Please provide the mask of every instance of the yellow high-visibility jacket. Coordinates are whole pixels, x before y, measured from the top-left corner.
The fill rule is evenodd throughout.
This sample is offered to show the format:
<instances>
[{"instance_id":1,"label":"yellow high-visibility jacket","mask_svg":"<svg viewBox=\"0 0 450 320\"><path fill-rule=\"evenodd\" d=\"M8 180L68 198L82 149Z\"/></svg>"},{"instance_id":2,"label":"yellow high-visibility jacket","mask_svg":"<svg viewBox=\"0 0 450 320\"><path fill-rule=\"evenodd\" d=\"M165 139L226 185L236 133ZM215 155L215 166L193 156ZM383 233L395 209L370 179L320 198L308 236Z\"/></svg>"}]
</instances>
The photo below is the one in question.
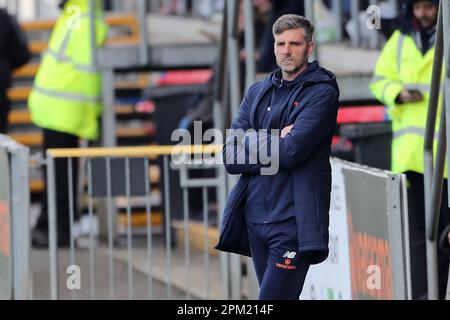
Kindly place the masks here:
<instances>
[{"instance_id":1,"label":"yellow high-visibility jacket","mask_svg":"<svg viewBox=\"0 0 450 320\"><path fill-rule=\"evenodd\" d=\"M377 62L373 80L370 86L373 95L387 106L389 115L392 121L392 128L393 134L392 149L391 170L397 173L412 171L420 173L424 173L424 138L430 93L434 53L434 46L424 56L411 36L403 34L397 29L386 43ZM397 104L395 100L404 88L411 89L419 89L422 93L424 98L421 102ZM440 121L440 110L442 106L442 99L440 99L436 124L436 139ZM447 168L445 168L445 175L447 178ZM434 146L436 152L437 142Z\"/></svg>"},{"instance_id":2,"label":"yellow high-visibility jacket","mask_svg":"<svg viewBox=\"0 0 450 320\"><path fill-rule=\"evenodd\" d=\"M72 134L84 139L96 139L98 135L98 117L102 114L101 93L101 75L93 62L90 37L89 0L71 0L66 3L63 11L54 28L49 43L48 48L43 57L28 103L33 123L40 127L56 131ZM101 47L106 38L108 28L103 19L99 0L97 0L95 17L96 47Z\"/></svg>"}]
</instances>

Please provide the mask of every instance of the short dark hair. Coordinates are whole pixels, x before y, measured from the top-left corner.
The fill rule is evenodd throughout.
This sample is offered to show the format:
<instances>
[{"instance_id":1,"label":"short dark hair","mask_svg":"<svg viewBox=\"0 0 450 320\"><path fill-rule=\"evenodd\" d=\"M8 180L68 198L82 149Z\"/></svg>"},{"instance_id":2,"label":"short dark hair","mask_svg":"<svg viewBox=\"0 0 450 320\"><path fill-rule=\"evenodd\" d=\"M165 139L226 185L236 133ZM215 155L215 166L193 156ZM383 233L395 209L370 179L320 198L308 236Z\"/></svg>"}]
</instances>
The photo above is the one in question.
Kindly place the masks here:
<instances>
[{"instance_id":1,"label":"short dark hair","mask_svg":"<svg viewBox=\"0 0 450 320\"><path fill-rule=\"evenodd\" d=\"M273 36L278 35L282 33L287 30L296 29L304 29L305 37L308 43L312 41L315 28L313 24L309 20L302 16L293 14L287 14L280 17L274 24L272 30Z\"/></svg>"}]
</instances>

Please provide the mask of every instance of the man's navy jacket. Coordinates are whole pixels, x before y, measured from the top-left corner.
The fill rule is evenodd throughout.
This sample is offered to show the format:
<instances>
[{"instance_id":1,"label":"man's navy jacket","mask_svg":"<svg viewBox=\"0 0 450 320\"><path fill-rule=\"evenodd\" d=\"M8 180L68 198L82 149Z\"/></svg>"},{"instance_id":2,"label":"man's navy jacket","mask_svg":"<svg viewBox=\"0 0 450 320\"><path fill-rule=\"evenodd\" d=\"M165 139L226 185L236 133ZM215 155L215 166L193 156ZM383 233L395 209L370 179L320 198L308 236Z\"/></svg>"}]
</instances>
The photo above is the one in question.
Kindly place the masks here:
<instances>
[{"instance_id":1,"label":"man's navy jacket","mask_svg":"<svg viewBox=\"0 0 450 320\"><path fill-rule=\"evenodd\" d=\"M273 115L282 125L280 129L293 124L292 131L283 138L271 135L269 139L276 139L279 147L279 167L292 170L295 217L298 231L298 252L310 258L313 265L325 260L328 256L330 195L331 191L331 166L329 162L332 138L336 125L338 108L339 90L335 75L331 72L319 66L317 62L312 62L301 75L302 81L296 82L287 106ZM238 144L248 146L233 134L229 134L223 149L223 156L227 172L231 174L241 174L239 181L231 190L226 203L221 222L219 243L215 246L217 250L251 256L244 211L246 202L246 192L251 175L260 174L263 164L259 162L242 163L237 161L240 152L250 152L245 148L239 148ZM245 131L251 129L258 130L255 117L256 110L263 101L274 84L272 78L281 76L279 69L265 79L250 87L241 105L239 113L232 123L232 129L241 129ZM252 143L256 143L251 133L244 136Z\"/></svg>"}]
</instances>

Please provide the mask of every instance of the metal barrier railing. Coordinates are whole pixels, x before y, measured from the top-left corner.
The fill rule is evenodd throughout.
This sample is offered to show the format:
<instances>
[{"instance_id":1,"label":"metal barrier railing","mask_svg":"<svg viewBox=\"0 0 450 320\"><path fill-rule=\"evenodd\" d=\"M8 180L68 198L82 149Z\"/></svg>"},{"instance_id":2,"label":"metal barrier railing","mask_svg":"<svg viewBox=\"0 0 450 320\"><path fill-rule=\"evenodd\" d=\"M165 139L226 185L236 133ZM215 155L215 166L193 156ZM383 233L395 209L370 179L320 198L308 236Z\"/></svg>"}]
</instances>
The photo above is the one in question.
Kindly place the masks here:
<instances>
[{"instance_id":1,"label":"metal barrier railing","mask_svg":"<svg viewBox=\"0 0 450 320\"><path fill-rule=\"evenodd\" d=\"M23 192L28 189L29 177L28 167L29 157L29 149L15 142L6 136L0 134L0 175L2 178L0 189L0 299L27 299L31 298L31 285L29 235L29 218L30 196L29 192Z\"/></svg>"},{"instance_id":2,"label":"metal barrier railing","mask_svg":"<svg viewBox=\"0 0 450 320\"><path fill-rule=\"evenodd\" d=\"M114 244L114 197L124 196L126 200L126 250L128 293L128 298L133 299L134 284L133 275L133 239L131 225L131 200L137 193L145 197L146 225L145 233L147 256L147 298L152 299L154 281L152 277L154 262L153 258L155 249L152 230L152 205L149 199L153 189L148 176L151 161L160 160L164 189L164 216L165 266L166 298L171 299L172 297L174 256L171 244L174 238L171 231L172 212L171 208L174 204L169 172L179 169L180 185L182 196L182 219L179 223L184 236L184 250L178 254L184 254L184 269L186 298L191 298L194 294L192 289L198 284L193 282L193 274L191 269L190 226L190 200L187 192L193 188L200 188L202 193L203 214L202 214L204 257L203 277L205 298L211 298L211 281L209 281L211 254L208 249L213 244L208 237L208 230L210 223L208 219L208 188L216 188L218 222L224 206L226 195L226 177L223 165L219 161L215 163L194 162L190 163L182 160L181 156L195 159L206 155L221 156L222 145L194 146L177 146L165 146L118 148L52 149L47 150L48 211L49 217L49 264L51 300L60 298L60 278L58 241L57 236L57 215L55 180L57 178L55 170L55 161L67 160L68 176L70 233L69 266L75 266L74 205L72 166L77 159L85 159L87 170L87 196L89 221L93 221L95 199L101 197L106 198L107 224L108 228L107 237L108 278L107 283L110 299L116 299L114 260L116 256ZM95 236L91 228L89 235L88 247L89 255L89 295L92 299L97 298L96 277L96 245ZM229 298L228 277L228 255L220 252L219 259L221 274L221 298ZM215 169L215 177L199 178L189 178L189 170L206 168ZM77 290L72 290L71 295L73 299L77 298ZM104 184L100 192L99 184ZM98 161L104 161L101 166ZM123 174L123 178L117 178Z\"/></svg>"},{"instance_id":3,"label":"metal barrier railing","mask_svg":"<svg viewBox=\"0 0 450 320\"><path fill-rule=\"evenodd\" d=\"M52 299L62 299L60 281L63 271L77 270L77 254L84 254L87 274L84 278L85 295L71 287L70 298L98 299L107 297L114 299L126 296L130 299L141 298L187 298L198 297L201 290L203 298L241 299L242 261L239 256L220 253L218 258L212 255L209 249L214 243L208 235L211 224L208 206L210 202L208 192L210 188L215 188L217 199L216 220L220 222L227 192L227 180L223 165L220 161L222 145L194 146L177 146L116 148L50 149L47 153L47 169L49 209L49 273L50 295ZM10 177L0 187L0 299L25 299L32 298L31 266L46 273L47 268L30 263L28 170L29 160L29 150L0 135L0 174ZM408 249L401 243L408 243L407 215L403 214L405 219L389 215L389 236L393 266L393 278L395 297L411 295L406 290L411 284L402 282L405 277L402 270L409 270ZM86 185L88 214L90 224L87 245L81 246L75 242L75 217L72 167L78 159L84 159L86 166ZM69 194L70 245L66 251L58 247L56 196L59 190L55 190L55 161L67 161L67 173ZM154 186L149 171L158 159L163 173L164 201L160 202L164 209L164 237L155 238L154 233L156 227L152 219L152 193ZM203 244L202 251L195 253L191 246L190 228L193 224L191 220L189 189L201 189L201 223L202 229L200 240ZM144 246L138 246L132 232L131 199L137 195L143 196L145 200L145 221ZM121 195L125 196L126 221L126 250L116 245L115 228L115 205ZM99 214L96 200L106 198L107 215L105 223L108 229L105 247L99 243L93 227L94 209ZM397 212L406 208L405 198L398 194L400 189L387 188L387 195L396 200L389 202L388 208ZM179 171L180 197L174 198L170 172ZM180 220L176 223L182 233L173 233L173 216L178 200L182 202ZM214 169L214 176L192 178L190 169ZM257 296L258 285L251 283L246 297ZM147 257L143 267L136 264L136 250L140 250L138 258ZM182 238L185 245L172 248L174 238ZM366 192L360 190L344 197L358 202L358 192ZM214 269L220 269L220 274L214 279L209 279ZM154 280L158 267L162 272L164 277ZM36 286L46 284L42 272ZM104 279L105 286L97 286L100 276ZM158 291L164 285L158 280L165 282L165 295ZM137 274L138 270L146 275L146 282ZM406 227L402 232L397 231L400 222ZM116 261L124 261L127 267L121 268ZM146 293L140 296L135 294L137 288ZM330 264L336 263L334 255L330 254ZM364 263L357 269L365 274ZM97 264L99 256L107 262ZM251 272L253 265L249 262L247 271ZM205 161L206 156L211 156L213 161ZM333 194L332 199L339 198L339 194ZM386 224L382 223L375 226L382 228ZM136 279L143 282L136 286ZM355 166L355 172L363 170ZM338 178L334 183L343 183ZM399 183L388 179L388 183ZM350 276L357 274L354 269ZM400 193L406 194L404 187ZM339 208L345 213L347 208ZM41 299L45 297L34 295Z\"/></svg>"},{"instance_id":4,"label":"metal barrier railing","mask_svg":"<svg viewBox=\"0 0 450 320\"><path fill-rule=\"evenodd\" d=\"M450 40L448 32L444 32L450 27L450 1L446 0L440 1L437 25L435 51L430 97L424 142L424 181L426 228L427 273L427 277L428 299L435 300L439 299L438 276L438 255L437 244L439 217L443 187L445 164L449 138L448 121L445 120L450 111L450 90L449 86L450 74L449 64L450 60L450 55L449 44ZM434 139L436 127L436 120L441 99L442 103L436 154L434 158ZM445 74L444 81L444 86L440 86L443 73Z\"/></svg>"}]
</instances>

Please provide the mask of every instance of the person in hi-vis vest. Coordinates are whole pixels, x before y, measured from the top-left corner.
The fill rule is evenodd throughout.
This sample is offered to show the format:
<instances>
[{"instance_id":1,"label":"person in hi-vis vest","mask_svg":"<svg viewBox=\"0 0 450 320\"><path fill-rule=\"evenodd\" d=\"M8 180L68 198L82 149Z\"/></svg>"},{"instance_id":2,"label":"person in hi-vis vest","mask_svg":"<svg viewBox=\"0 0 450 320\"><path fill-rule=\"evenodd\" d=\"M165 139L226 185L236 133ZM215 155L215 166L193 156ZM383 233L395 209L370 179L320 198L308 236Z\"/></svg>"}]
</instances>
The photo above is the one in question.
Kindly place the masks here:
<instances>
[{"instance_id":1,"label":"person in hi-vis vest","mask_svg":"<svg viewBox=\"0 0 450 320\"><path fill-rule=\"evenodd\" d=\"M430 94L437 20L439 4L439 0L409 0L404 3L402 22L400 29L395 31L386 43L378 60L370 88L375 97L386 105L392 124L393 131L391 169L397 173L405 173L408 181L408 205L411 265L412 299L427 299L427 280L425 224L424 187L423 175L424 171L424 138L428 107ZM439 252L438 270L439 286L439 295L441 299L445 298L448 275L449 261L448 257ZM440 213L439 234L450 221L450 213L447 203L447 166L445 174L444 188ZM439 111L436 126L437 131L440 122ZM443 107L441 102L439 109Z\"/></svg>"},{"instance_id":2,"label":"person in hi-vis vest","mask_svg":"<svg viewBox=\"0 0 450 320\"><path fill-rule=\"evenodd\" d=\"M59 2L62 12L52 32L47 49L44 54L28 102L32 122L43 130L44 139L43 144L43 152L50 148L71 148L78 147L79 139L96 140L99 134L99 126L98 121L102 112L101 95L101 77L93 59L91 44L90 17L90 0L67 0ZM67 159L55 160L57 221L58 243L62 246L69 244L69 195ZM37 247L48 247L48 225L46 192L44 192L42 210L32 235L33 245ZM100 0L95 0L95 33L96 47L101 47L105 42L108 28L103 18ZM78 164L74 158L72 168L74 199L73 203L76 204L76 197ZM77 211L75 206L74 210L75 216Z\"/></svg>"}]
</instances>

